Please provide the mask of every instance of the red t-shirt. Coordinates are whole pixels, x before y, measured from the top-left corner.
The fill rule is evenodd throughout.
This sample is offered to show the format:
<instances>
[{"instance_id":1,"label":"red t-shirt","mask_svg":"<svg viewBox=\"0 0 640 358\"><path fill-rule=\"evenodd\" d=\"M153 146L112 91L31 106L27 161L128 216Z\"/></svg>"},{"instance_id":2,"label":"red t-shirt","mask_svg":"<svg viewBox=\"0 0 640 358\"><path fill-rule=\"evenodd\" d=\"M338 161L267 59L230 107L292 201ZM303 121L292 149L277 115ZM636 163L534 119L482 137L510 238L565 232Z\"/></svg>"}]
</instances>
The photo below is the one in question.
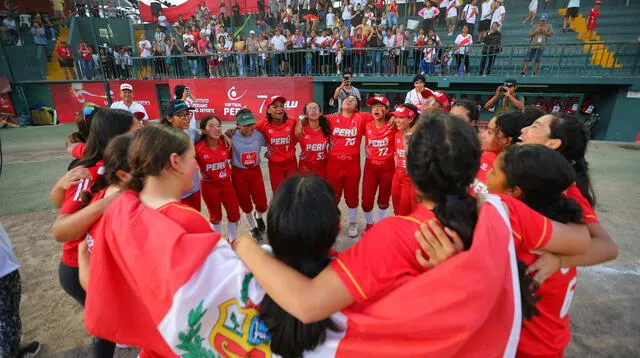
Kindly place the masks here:
<instances>
[{"instance_id":1,"label":"red t-shirt","mask_svg":"<svg viewBox=\"0 0 640 358\"><path fill-rule=\"evenodd\" d=\"M90 253L92 252L94 245L94 241L92 232L95 225L94 223L88 231L85 237L86 242L87 240L88 252ZM93 203L105 197L105 195L108 188L109 187L101 189L98 193L94 194L89 204Z\"/></svg>"},{"instance_id":2,"label":"red t-shirt","mask_svg":"<svg viewBox=\"0 0 640 358\"><path fill-rule=\"evenodd\" d=\"M419 230L419 225L435 217L435 213L420 204L409 217L391 217L384 219L370 229L358 243L338 256L330 265L343 282L356 302L362 302L372 298L389 288L398 280L421 274L425 269L415 260L415 251L421 249L414 237L414 233ZM516 246L525 246L535 248L540 248L546 245L551 236L552 228L550 221L518 200L500 195L501 198L508 208Z\"/></svg>"},{"instance_id":3,"label":"red t-shirt","mask_svg":"<svg viewBox=\"0 0 640 358\"><path fill-rule=\"evenodd\" d=\"M586 198L582 194L576 184L574 183L565 191L565 195L570 198L573 198L579 205L582 209L583 213L582 219L584 223L599 223L599 220L593 208Z\"/></svg>"},{"instance_id":4,"label":"red t-shirt","mask_svg":"<svg viewBox=\"0 0 640 358\"><path fill-rule=\"evenodd\" d=\"M482 151L480 159L480 166L475 178L474 182L470 185L470 193L474 196L479 193L488 193L487 180L487 176L488 172L492 169L494 163L497 156L496 152Z\"/></svg>"},{"instance_id":5,"label":"red t-shirt","mask_svg":"<svg viewBox=\"0 0 640 358\"><path fill-rule=\"evenodd\" d=\"M93 60L92 54L93 52L91 47L89 46L85 46L87 47L80 47L78 51L79 51L81 60Z\"/></svg>"},{"instance_id":6,"label":"red t-shirt","mask_svg":"<svg viewBox=\"0 0 640 358\"><path fill-rule=\"evenodd\" d=\"M72 214L81 209L82 207L82 193L87 190L91 185L93 181L89 178L83 179L77 184L71 187L66 191L61 208L60 209L58 215ZM85 234L76 239L63 243L61 261L66 265L72 267L78 267L78 250L77 248L81 241L85 239Z\"/></svg>"},{"instance_id":7,"label":"red t-shirt","mask_svg":"<svg viewBox=\"0 0 640 358\"><path fill-rule=\"evenodd\" d=\"M175 201L164 205L157 209L156 210L171 219L182 227L186 232L191 234L198 233L209 233L213 232L208 220L199 212L189 206L179 203L181 202Z\"/></svg>"},{"instance_id":8,"label":"red t-shirt","mask_svg":"<svg viewBox=\"0 0 640 358\"><path fill-rule=\"evenodd\" d=\"M297 121L296 119L290 118L278 125L269 122L265 119L259 121L255 126L256 130L261 131L266 138L269 160L273 162L281 162L295 157L297 138L294 133Z\"/></svg>"},{"instance_id":9,"label":"red t-shirt","mask_svg":"<svg viewBox=\"0 0 640 358\"><path fill-rule=\"evenodd\" d=\"M206 142L206 140L202 140L195 145L196 159L200 168L201 178L202 181L212 182L217 181L230 180L231 172L229 162L230 157L231 159L231 148L225 147L223 140L219 138L217 147L215 149L210 147Z\"/></svg>"},{"instance_id":10,"label":"red t-shirt","mask_svg":"<svg viewBox=\"0 0 640 358\"><path fill-rule=\"evenodd\" d=\"M72 157L79 159L83 158L85 152L86 144L87 143L75 143L73 148L72 149L71 153Z\"/></svg>"},{"instance_id":11,"label":"red t-shirt","mask_svg":"<svg viewBox=\"0 0 640 358\"><path fill-rule=\"evenodd\" d=\"M329 138L324 136L322 129L314 130L308 125L303 126L303 134L299 140L301 149L300 158L300 162L320 162L326 160L329 144Z\"/></svg>"},{"instance_id":12,"label":"red t-shirt","mask_svg":"<svg viewBox=\"0 0 640 358\"><path fill-rule=\"evenodd\" d=\"M375 119L367 122L365 130L365 150L367 157L372 160L386 160L394 157L396 129L389 128L389 127L385 122L378 128Z\"/></svg>"},{"instance_id":13,"label":"red t-shirt","mask_svg":"<svg viewBox=\"0 0 640 358\"><path fill-rule=\"evenodd\" d=\"M330 156L333 157L346 155L349 156L360 156L361 141L364 133L367 121L372 119L371 114L359 112L353 114L348 118L344 117L342 113L338 114L326 115L330 123L331 132L330 141Z\"/></svg>"},{"instance_id":14,"label":"red t-shirt","mask_svg":"<svg viewBox=\"0 0 640 358\"><path fill-rule=\"evenodd\" d=\"M73 56L71 50L66 46L57 46L55 50L61 59L68 60L73 60Z\"/></svg>"}]
</instances>

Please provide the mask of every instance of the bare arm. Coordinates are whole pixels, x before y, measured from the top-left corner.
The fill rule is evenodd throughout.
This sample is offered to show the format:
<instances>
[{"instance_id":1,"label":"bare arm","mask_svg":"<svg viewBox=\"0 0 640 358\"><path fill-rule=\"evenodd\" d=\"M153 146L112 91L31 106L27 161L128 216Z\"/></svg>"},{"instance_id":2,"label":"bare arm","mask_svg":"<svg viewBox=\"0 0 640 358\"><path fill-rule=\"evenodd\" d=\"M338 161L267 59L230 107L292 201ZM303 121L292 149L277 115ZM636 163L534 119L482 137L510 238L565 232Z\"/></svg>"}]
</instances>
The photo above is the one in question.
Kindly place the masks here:
<instances>
[{"instance_id":1,"label":"bare arm","mask_svg":"<svg viewBox=\"0 0 640 358\"><path fill-rule=\"evenodd\" d=\"M50 193L50 199L53 204L56 208L60 208L64 200L65 194L68 189L72 186L78 184L82 179L91 177L90 176L88 169L84 167L77 167L64 174L53 187Z\"/></svg>"},{"instance_id":2,"label":"bare arm","mask_svg":"<svg viewBox=\"0 0 640 358\"><path fill-rule=\"evenodd\" d=\"M551 221L553 228L551 238L545 246L541 248L541 250L558 254L577 255L585 253L589 248L591 238L587 226L582 224L563 224L555 221Z\"/></svg>"},{"instance_id":3,"label":"bare arm","mask_svg":"<svg viewBox=\"0 0 640 358\"><path fill-rule=\"evenodd\" d=\"M524 104L518 100L516 96L507 93L505 96L506 97L513 103L516 108L521 109L524 107Z\"/></svg>"},{"instance_id":4,"label":"bare arm","mask_svg":"<svg viewBox=\"0 0 640 358\"><path fill-rule=\"evenodd\" d=\"M241 236L235 242L236 253L253 273L268 295L280 306L299 320L306 324L324 319L353 303L353 298L336 273L328 266L314 278L307 277L263 251L251 237Z\"/></svg>"},{"instance_id":5,"label":"bare arm","mask_svg":"<svg viewBox=\"0 0 640 358\"><path fill-rule=\"evenodd\" d=\"M485 103L484 108L487 110L489 110L495 103L499 97L500 93L500 90L502 86L498 86L496 90L496 92L494 96L493 96Z\"/></svg>"},{"instance_id":6,"label":"bare arm","mask_svg":"<svg viewBox=\"0 0 640 358\"><path fill-rule=\"evenodd\" d=\"M76 239L88 231L91 226L101 217L105 210L111 202L118 195L110 195L93 203L74 213L61 215L54 221L52 228L52 237L58 242L68 242Z\"/></svg>"}]
</instances>

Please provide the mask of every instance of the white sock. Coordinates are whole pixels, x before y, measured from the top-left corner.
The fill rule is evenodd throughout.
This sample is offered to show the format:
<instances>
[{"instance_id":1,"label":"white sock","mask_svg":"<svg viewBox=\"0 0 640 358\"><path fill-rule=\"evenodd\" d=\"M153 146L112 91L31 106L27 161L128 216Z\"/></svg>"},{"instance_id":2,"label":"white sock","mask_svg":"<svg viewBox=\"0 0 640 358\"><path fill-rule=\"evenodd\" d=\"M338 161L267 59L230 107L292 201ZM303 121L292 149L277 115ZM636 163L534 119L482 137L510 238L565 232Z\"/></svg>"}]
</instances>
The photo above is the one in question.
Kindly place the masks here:
<instances>
[{"instance_id":1,"label":"white sock","mask_svg":"<svg viewBox=\"0 0 640 358\"><path fill-rule=\"evenodd\" d=\"M221 233L221 224L219 223L217 224L212 224L213 230L218 233Z\"/></svg>"},{"instance_id":2,"label":"white sock","mask_svg":"<svg viewBox=\"0 0 640 358\"><path fill-rule=\"evenodd\" d=\"M237 222L229 222L228 225L228 233L229 241L233 241L236 239L237 235Z\"/></svg>"},{"instance_id":3,"label":"white sock","mask_svg":"<svg viewBox=\"0 0 640 358\"><path fill-rule=\"evenodd\" d=\"M382 209L378 208L378 221L379 221L385 218L388 214L388 209Z\"/></svg>"},{"instance_id":4,"label":"white sock","mask_svg":"<svg viewBox=\"0 0 640 358\"><path fill-rule=\"evenodd\" d=\"M245 216L247 220L248 224L251 229L253 229L257 227L256 221L252 213L245 213Z\"/></svg>"},{"instance_id":5,"label":"white sock","mask_svg":"<svg viewBox=\"0 0 640 358\"><path fill-rule=\"evenodd\" d=\"M373 219L373 215L371 211L367 212L364 212L365 219L367 224L369 225L373 225L374 223Z\"/></svg>"},{"instance_id":6,"label":"white sock","mask_svg":"<svg viewBox=\"0 0 640 358\"><path fill-rule=\"evenodd\" d=\"M356 222L357 212L357 208L348 208L348 218L350 223L352 223Z\"/></svg>"}]
</instances>

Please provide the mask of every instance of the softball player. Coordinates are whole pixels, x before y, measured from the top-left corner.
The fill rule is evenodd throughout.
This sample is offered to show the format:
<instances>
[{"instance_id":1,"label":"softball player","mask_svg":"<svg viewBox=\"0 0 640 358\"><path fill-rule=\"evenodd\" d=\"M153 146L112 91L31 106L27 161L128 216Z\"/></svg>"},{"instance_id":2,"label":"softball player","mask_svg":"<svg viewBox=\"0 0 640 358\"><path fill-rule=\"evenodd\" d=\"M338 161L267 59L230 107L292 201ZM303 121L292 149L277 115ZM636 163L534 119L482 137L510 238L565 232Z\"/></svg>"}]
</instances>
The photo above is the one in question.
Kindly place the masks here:
<instances>
[{"instance_id":1,"label":"softball player","mask_svg":"<svg viewBox=\"0 0 640 358\"><path fill-rule=\"evenodd\" d=\"M303 125L302 133L299 139L301 152L299 165L301 173L314 173L322 178L326 178L327 156L329 147L330 125L326 117L321 113L319 105L313 101L304 106L304 113L307 124Z\"/></svg>"},{"instance_id":2,"label":"softball player","mask_svg":"<svg viewBox=\"0 0 640 358\"><path fill-rule=\"evenodd\" d=\"M391 193L395 215L405 216L410 214L417 205L416 194L413 184L407 173L406 160L406 145L414 127L418 115L417 108L411 104L406 103L397 107L394 112L389 113L395 122L398 129L395 135L394 142L395 156L395 172L393 177Z\"/></svg>"}]
</instances>

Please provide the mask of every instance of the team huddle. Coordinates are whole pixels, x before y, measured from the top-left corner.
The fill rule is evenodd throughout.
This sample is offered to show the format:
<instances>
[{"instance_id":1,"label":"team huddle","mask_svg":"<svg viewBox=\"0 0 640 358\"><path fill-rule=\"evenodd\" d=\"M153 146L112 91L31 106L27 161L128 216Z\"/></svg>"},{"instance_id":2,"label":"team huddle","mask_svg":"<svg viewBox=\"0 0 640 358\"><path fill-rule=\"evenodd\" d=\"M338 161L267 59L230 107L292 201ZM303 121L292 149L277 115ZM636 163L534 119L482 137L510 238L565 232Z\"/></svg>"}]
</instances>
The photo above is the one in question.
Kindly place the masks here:
<instances>
[{"instance_id":1,"label":"team huddle","mask_svg":"<svg viewBox=\"0 0 640 358\"><path fill-rule=\"evenodd\" d=\"M360 99L350 94L342 101L339 114L323 114L317 102L307 103L298 118L288 117L283 96L273 96L266 102L266 118L258 119L248 108L237 112L236 127L223 133L221 120L214 116L204 117L198 130L189 128L192 108L181 99L169 102L161 123L142 126L128 111L87 106L78 116L78 131L67 138L67 151L76 158L51 191L51 201L61 209L51 231L55 240L64 243L59 275L62 288L85 308L85 325L94 338L93 357L113 357L116 342L140 348L140 357L301 357L410 357L476 356L561 357L570 340L569 311L578 276L576 267L595 265L616 258L618 248L599 223L585 155L588 141L581 122L567 114L547 114L534 108L500 113L490 120L486 129L477 132L478 109L474 103L460 102L451 106L444 93L426 88L419 93L420 107L407 102L392 109L385 96L374 96L365 101L371 113L361 111ZM348 235L358 237L357 209L361 206L366 222L362 237L343 253L332 250L342 229L339 204L343 196L348 209ZM273 197L268 201L260 161L264 146ZM237 235L242 209L252 236ZM222 206L228 217L227 237L221 236ZM199 213L204 200L210 218Z\"/></svg>"}]
</instances>

